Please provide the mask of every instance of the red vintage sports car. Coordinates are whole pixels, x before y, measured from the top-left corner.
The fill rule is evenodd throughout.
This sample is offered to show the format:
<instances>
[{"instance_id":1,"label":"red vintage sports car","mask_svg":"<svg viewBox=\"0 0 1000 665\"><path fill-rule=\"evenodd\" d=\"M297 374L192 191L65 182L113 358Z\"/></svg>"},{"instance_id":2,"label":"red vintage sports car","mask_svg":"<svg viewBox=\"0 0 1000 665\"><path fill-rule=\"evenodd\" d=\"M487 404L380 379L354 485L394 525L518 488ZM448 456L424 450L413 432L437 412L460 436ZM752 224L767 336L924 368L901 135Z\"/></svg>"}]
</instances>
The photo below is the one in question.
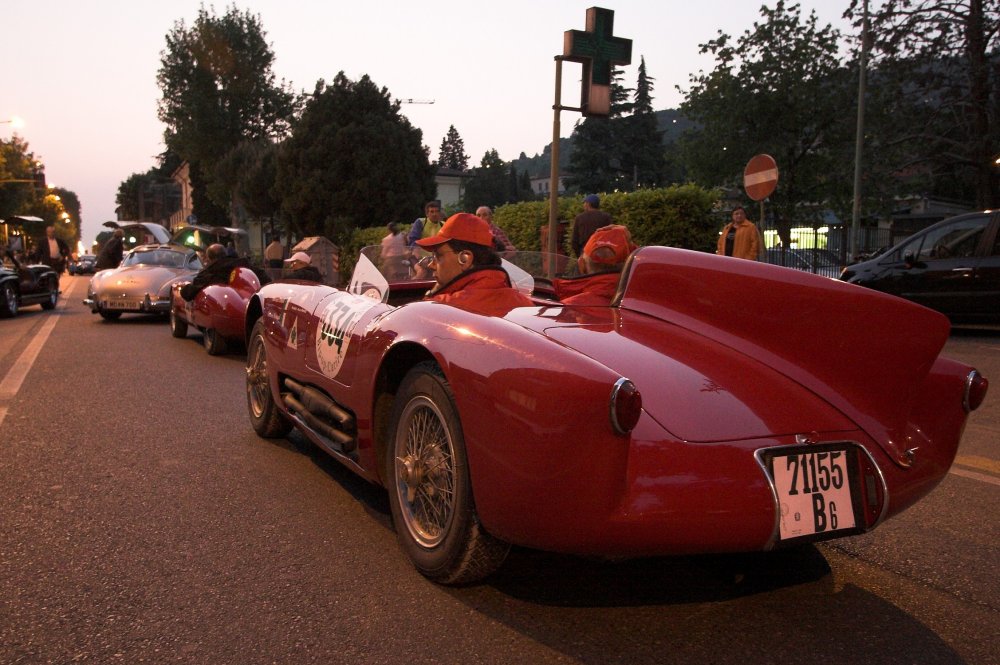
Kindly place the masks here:
<instances>
[{"instance_id":1,"label":"red vintage sports car","mask_svg":"<svg viewBox=\"0 0 1000 665\"><path fill-rule=\"evenodd\" d=\"M176 338L186 338L190 325L202 332L205 349L211 356L225 353L231 343L243 344L245 337L245 315L247 300L260 289L260 281L252 269L245 267L237 267L232 270L227 283L210 285L199 291L193 301L185 301L179 292L188 281L175 283L172 288L170 316L171 335Z\"/></svg>"},{"instance_id":2,"label":"red vintage sports car","mask_svg":"<svg viewBox=\"0 0 1000 665\"><path fill-rule=\"evenodd\" d=\"M348 290L289 283L265 286L247 305L247 395L250 419L258 435L278 438L294 427L362 477L387 488L400 545L420 573L441 583L468 583L494 572L512 544L553 551L612 557L763 550L857 534L874 528L933 490L953 462L967 416L985 397L988 382L974 369L939 355L950 330L945 316L898 298L786 268L678 249L645 246L630 256L611 307L570 307L555 301L544 274L554 264L543 258L516 257L522 265L535 264L536 280L506 263L520 289L531 292L535 305L485 315L419 299L431 282L387 282L363 255Z\"/></svg>"}]
</instances>

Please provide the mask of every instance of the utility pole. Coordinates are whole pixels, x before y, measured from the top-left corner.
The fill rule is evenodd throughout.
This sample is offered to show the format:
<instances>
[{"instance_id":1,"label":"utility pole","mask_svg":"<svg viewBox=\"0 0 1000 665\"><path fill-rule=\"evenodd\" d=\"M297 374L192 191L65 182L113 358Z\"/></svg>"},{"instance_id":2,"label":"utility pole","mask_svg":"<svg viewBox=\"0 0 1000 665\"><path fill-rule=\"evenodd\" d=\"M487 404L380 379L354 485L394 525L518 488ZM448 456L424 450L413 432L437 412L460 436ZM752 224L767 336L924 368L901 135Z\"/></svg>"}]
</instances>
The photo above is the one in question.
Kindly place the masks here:
<instances>
[{"instance_id":1,"label":"utility pole","mask_svg":"<svg viewBox=\"0 0 1000 665\"><path fill-rule=\"evenodd\" d=\"M861 188L862 158L864 141L864 126L867 58L870 40L869 29L869 23L868 0L863 0L862 46L859 61L858 109L857 116L855 163L854 181L853 185L854 193L852 220L851 255L848 262L853 262L859 253L860 228Z\"/></svg>"}]
</instances>

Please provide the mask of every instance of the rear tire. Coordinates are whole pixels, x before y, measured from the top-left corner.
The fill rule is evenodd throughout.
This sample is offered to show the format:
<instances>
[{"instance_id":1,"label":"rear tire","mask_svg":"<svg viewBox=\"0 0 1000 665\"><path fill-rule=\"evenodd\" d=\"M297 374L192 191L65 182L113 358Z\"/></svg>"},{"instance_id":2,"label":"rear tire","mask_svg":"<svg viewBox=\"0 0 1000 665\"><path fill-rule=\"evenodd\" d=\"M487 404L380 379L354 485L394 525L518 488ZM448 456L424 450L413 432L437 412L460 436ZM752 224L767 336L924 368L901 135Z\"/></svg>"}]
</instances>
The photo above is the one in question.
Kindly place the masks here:
<instances>
[{"instance_id":1,"label":"rear tire","mask_svg":"<svg viewBox=\"0 0 1000 665\"><path fill-rule=\"evenodd\" d=\"M253 428L258 435L265 438L280 438L286 436L292 428L292 423L278 408L271 390L267 368L266 343L264 337L264 323L260 319L253 328L247 352L246 379L246 389L248 410Z\"/></svg>"},{"instance_id":2,"label":"rear tire","mask_svg":"<svg viewBox=\"0 0 1000 665\"><path fill-rule=\"evenodd\" d=\"M18 306L17 293L12 283L8 282L0 286L0 318L10 318L16 316L18 312Z\"/></svg>"},{"instance_id":3,"label":"rear tire","mask_svg":"<svg viewBox=\"0 0 1000 665\"><path fill-rule=\"evenodd\" d=\"M203 343L206 350L209 355L221 355L225 353L227 347L225 339L214 329L206 328L203 332Z\"/></svg>"},{"instance_id":4,"label":"rear tire","mask_svg":"<svg viewBox=\"0 0 1000 665\"><path fill-rule=\"evenodd\" d=\"M178 317L172 307L169 316L171 333L174 338L186 338L188 331L188 323Z\"/></svg>"},{"instance_id":5,"label":"rear tire","mask_svg":"<svg viewBox=\"0 0 1000 665\"><path fill-rule=\"evenodd\" d=\"M484 530L476 513L462 429L449 384L436 364L428 362L416 365L404 378L393 406L389 432L390 439L386 459L386 477L393 518L400 546L420 573L441 584L467 584L487 577L502 564L509 550L509 544L493 537Z\"/></svg>"},{"instance_id":6,"label":"rear tire","mask_svg":"<svg viewBox=\"0 0 1000 665\"><path fill-rule=\"evenodd\" d=\"M45 310L51 310L55 308L58 301L59 292L58 279L49 279L48 285L49 287L49 298L40 305Z\"/></svg>"}]
</instances>

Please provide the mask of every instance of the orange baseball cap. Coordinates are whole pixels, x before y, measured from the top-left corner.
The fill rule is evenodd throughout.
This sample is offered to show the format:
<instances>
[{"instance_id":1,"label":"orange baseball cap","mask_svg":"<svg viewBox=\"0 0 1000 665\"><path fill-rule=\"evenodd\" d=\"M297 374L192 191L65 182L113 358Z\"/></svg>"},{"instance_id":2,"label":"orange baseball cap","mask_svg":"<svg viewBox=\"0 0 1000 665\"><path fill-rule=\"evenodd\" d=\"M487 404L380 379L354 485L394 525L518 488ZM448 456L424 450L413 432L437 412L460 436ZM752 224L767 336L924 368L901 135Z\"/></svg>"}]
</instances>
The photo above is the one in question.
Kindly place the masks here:
<instances>
[{"instance_id":1,"label":"orange baseball cap","mask_svg":"<svg viewBox=\"0 0 1000 665\"><path fill-rule=\"evenodd\" d=\"M628 229L621 225L609 225L600 228L593 233L584 248L583 253L590 257L591 262L596 264L613 265L623 263L637 247L632 241Z\"/></svg>"},{"instance_id":2,"label":"orange baseball cap","mask_svg":"<svg viewBox=\"0 0 1000 665\"><path fill-rule=\"evenodd\" d=\"M470 213L458 213L449 217L435 236L416 240L416 244L425 248L430 248L454 240L463 241L490 247L493 247L493 235L487 222Z\"/></svg>"}]
</instances>

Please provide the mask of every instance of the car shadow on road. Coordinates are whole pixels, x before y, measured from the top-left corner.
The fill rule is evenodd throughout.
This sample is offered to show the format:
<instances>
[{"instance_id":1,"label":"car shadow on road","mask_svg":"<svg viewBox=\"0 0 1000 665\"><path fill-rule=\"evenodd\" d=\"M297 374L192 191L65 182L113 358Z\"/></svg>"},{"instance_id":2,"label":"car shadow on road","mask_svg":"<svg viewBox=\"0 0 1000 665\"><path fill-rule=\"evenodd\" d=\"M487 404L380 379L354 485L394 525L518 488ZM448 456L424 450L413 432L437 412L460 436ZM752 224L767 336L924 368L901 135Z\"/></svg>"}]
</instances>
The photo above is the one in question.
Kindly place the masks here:
<instances>
[{"instance_id":1,"label":"car shadow on road","mask_svg":"<svg viewBox=\"0 0 1000 665\"><path fill-rule=\"evenodd\" d=\"M507 595L539 604L560 606L601 607L648 605L720 601L796 585L816 583L829 578L830 569L826 560L814 546L804 546L777 552L640 558L619 561L571 556L520 548L513 549L503 567L486 582Z\"/></svg>"},{"instance_id":2,"label":"car shadow on road","mask_svg":"<svg viewBox=\"0 0 1000 665\"><path fill-rule=\"evenodd\" d=\"M812 545L770 553L662 557L610 562L515 548L501 570L480 584L446 591L461 603L574 660L586 663L708 663L807 662L964 663L964 659L926 625L872 592L839 580L820 550Z\"/></svg>"},{"instance_id":3,"label":"car shadow on road","mask_svg":"<svg viewBox=\"0 0 1000 665\"><path fill-rule=\"evenodd\" d=\"M325 451L310 441L299 430L294 430L285 438L269 440L271 443L299 453L308 457L310 461L352 496L374 521L390 531L394 531L388 497L384 489L369 482L351 471Z\"/></svg>"},{"instance_id":4,"label":"car shadow on road","mask_svg":"<svg viewBox=\"0 0 1000 665\"><path fill-rule=\"evenodd\" d=\"M982 324L952 324L951 332L951 336L959 338L1000 338L1000 325Z\"/></svg>"}]
</instances>

